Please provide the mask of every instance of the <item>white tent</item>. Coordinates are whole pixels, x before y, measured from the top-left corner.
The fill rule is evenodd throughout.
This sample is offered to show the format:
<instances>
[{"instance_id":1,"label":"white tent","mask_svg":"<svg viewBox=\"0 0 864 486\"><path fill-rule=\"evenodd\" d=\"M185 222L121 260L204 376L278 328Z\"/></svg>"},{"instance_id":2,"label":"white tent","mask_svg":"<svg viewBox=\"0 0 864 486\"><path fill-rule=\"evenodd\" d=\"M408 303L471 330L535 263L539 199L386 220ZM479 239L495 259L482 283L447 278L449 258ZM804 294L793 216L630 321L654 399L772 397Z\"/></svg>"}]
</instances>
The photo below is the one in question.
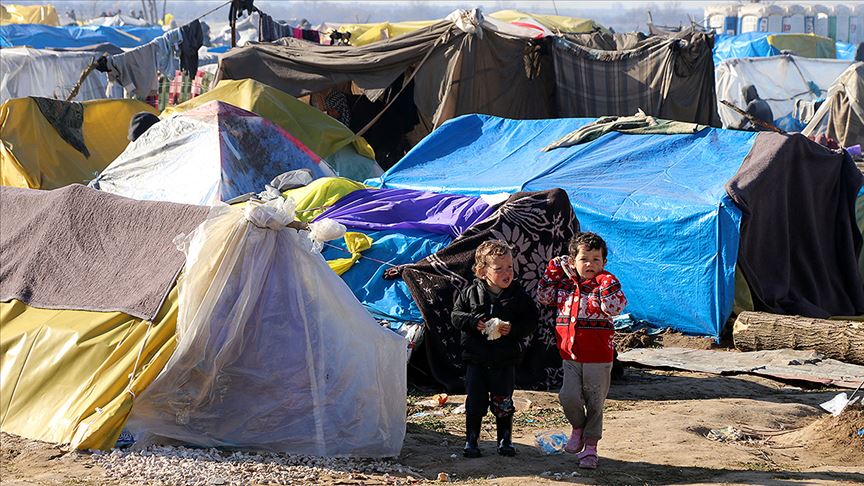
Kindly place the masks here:
<instances>
[{"instance_id":1,"label":"white tent","mask_svg":"<svg viewBox=\"0 0 864 486\"><path fill-rule=\"evenodd\" d=\"M140 446L174 440L205 447L242 447L320 456L397 456L405 436L407 363L406 342L401 336L377 324L314 248L306 232L285 227L294 220L294 201L277 198L263 205L248 205L245 210L235 207L214 208L209 218L181 243L187 259L178 286L177 347L162 372L135 402L128 425Z\"/></svg>"},{"instance_id":2,"label":"white tent","mask_svg":"<svg viewBox=\"0 0 864 486\"><path fill-rule=\"evenodd\" d=\"M24 47L0 48L0 99L5 100L30 96L65 99L79 79L82 73L99 54L92 52L66 51L57 51ZM96 99L124 97L122 89L118 86L106 97L107 75L95 70L87 76L74 100L81 101Z\"/></svg>"},{"instance_id":3,"label":"white tent","mask_svg":"<svg viewBox=\"0 0 864 486\"><path fill-rule=\"evenodd\" d=\"M724 127L737 127L743 119L739 114L719 102L726 99L742 109L746 107L744 100L743 88L749 84L756 87L760 97L768 102L771 107L775 121L793 112L795 100L815 100L826 95L830 86L852 63L847 60L819 59L804 58L791 55L781 55L772 57L731 59L716 65L715 76L719 115Z\"/></svg>"},{"instance_id":4,"label":"white tent","mask_svg":"<svg viewBox=\"0 0 864 486\"><path fill-rule=\"evenodd\" d=\"M199 107L158 122L127 147L90 185L101 190L137 199L167 201L190 204L214 205L246 193L262 191L274 177L291 170L308 169L314 179L336 175L329 166L292 135L269 120L224 102L212 101Z\"/></svg>"}]
</instances>

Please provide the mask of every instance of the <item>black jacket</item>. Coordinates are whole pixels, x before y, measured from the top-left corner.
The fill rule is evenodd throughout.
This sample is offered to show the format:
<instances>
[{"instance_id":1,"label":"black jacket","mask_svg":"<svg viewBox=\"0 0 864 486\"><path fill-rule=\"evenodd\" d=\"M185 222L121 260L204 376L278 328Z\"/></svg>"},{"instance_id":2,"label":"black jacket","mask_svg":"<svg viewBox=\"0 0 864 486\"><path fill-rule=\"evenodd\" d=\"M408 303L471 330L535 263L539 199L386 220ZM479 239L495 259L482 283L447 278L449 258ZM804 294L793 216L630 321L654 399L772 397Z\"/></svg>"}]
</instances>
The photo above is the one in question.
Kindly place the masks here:
<instances>
[{"instance_id":1,"label":"black jacket","mask_svg":"<svg viewBox=\"0 0 864 486\"><path fill-rule=\"evenodd\" d=\"M456 300L451 316L453 324L462 331L461 340L463 361L468 363L504 366L517 364L522 355L521 341L536 329L539 314L535 303L518 283L514 282L501 292L498 301L493 304L488 294L487 285L483 280L476 279L469 287L460 292ZM487 340L487 336L476 329L478 321L482 318L488 319L495 317L512 324L511 333L494 340Z\"/></svg>"}]
</instances>

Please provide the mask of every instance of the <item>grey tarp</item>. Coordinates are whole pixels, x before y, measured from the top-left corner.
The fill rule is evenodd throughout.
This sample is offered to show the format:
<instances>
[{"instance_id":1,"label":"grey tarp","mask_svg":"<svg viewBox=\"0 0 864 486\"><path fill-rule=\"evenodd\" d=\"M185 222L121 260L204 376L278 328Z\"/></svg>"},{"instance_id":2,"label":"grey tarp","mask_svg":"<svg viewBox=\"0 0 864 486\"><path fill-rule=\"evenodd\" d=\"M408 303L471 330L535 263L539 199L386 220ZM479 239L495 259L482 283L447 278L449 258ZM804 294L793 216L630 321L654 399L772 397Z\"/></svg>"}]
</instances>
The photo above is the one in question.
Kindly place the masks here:
<instances>
[{"instance_id":1,"label":"grey tarp","mask_svg":"<svg viewBox=\"0 0 864 486\"><path fill-rule=\"evenodd\" d=\"M810 121L803 133L809 136L826 135L838 141L840 145L846 147L858 144L864 145L864 62L859 62L849 67L834 83L831 87L824 103Z\"/></svg>"},{"instance_id":2,"label":"grey tarp","mask_svg":"<svg viewBox=\"0 0 864 486\"><path fill-rule=\"evenodd\" d=\"M294 96L301 96L331 88L349 81L361 89L374 101L399 77L423 61L414 79L414 100L421 115L439 125L448 119L467 113L480 113L512 118L544 118L552 115L552 89L551 63L540 55L541 46L532 39L511 37L489 30L482 30L482 34L468 34L456 28L454 23L448 20L386 41L359 47L319 46L289 38L280 39L280 45L257 44L231 51L221 58L216 79L238 79L251 78L277 88Z\"/></svg>"},{"instance_id":3,"label":"grey tarp","mask_svg":"<svg viewBox=\"0 0 864 486\"><path fill-rule=\"evenodd\" d=\"M608 115L629 116L641 109L647 114L665 119L690 122L714 126L721 126L717 112L712 52L713 35L689 31L672 36L648 38L625 50L604 50L591 47L602 44L578 37L554 38L551 43L555 66L557 114L562 117L596 117ZM587 46L578 42L588 42Z\"/></svg>"},{"instance_id":4,"label":"grey tarp","mask_svg":"<svg viewBox=\"0 0 864 486\"><path fill-rule=\"evenodd\" d=\"M209 214L208 207L149 201L138 201L73 184L59 189L47 191L0 186L0 206L3 215L0 219L0 301L18 300L34 307L112 312L123 312L142 319L154 319L186 259L173 242L176 235L193 231Z\"/></svg>"},{"instance_id":5,"label":"grey tarp","mask_svg":"<svg viewBox=\"0 0 864 486\"><path fill-rule=\"evenodd\" d=\"M741 236L738 262L752 293L755 310L783 314L797 314L809 317L849 316L864 314L864 288L858 268L858 256L862 247L862 237L855 220L855 199L864 178L847 153L829 150L799 134L788 135L761 131L737 173L726 185L726 191L742 211Z\"/></svg>"}]
</instances>

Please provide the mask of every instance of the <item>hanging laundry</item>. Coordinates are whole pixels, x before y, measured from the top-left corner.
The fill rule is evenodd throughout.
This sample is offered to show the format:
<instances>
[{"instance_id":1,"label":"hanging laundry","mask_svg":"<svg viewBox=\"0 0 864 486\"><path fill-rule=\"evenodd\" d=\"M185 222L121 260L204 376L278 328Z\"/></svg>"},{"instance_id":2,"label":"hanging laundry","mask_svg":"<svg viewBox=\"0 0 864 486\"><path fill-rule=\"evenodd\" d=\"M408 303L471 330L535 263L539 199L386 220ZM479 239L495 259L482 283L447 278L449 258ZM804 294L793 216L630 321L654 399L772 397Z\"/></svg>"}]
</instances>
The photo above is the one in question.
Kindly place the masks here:
<instances>
[{"instance_id":1,"label":"hanging laundry","mask_svg":"<svg viewBox=\"0 0 864 486\"><path fill-rule=\"evenodd\" d=\"M319 45L320 41L320 35L317 30L313 30L304 29L302 32L302 39L313 42Z\"/></svg>"},{"instance_id":2,"label":"hanging laundry","mask_svg":"<svg viewBox=\"0 0 864 486\"><path fill-rule=\"evenodd\" d=\"M293 37L293 29L291 26L282 24L274 20L271 16L259 11L259 37L261 42L271 42L283 37Z\"/></svg>"},{"instance_id":3,"label":"hanging laundry","mask_svg":"<svg viewBox=\"0 0 864 486\"><path fill-rule=\"evenodd\" d=\"M202 47L204 38L203 31L199 20L195 20L181 27L180 30L182 38L182 42L180 45L180 67L183 72L190 76L195 76L197 72L199 63L198 54L198 50Z\"/></svg>"},{"instance_id":4,"label":"hanging laundry","mask_svg":"<svg viewBox=\"0 0 864 486\"><path fill-rule=\"evenodd\" d=\"M158 88L157 72L160 72L170 79L174 76L177 66L177 55L182 39L181 29L174 29L148 43L121 54L109 57L107 63L109 82L109 90L115 81L139 98L143 99Z\"/></svg>"}]
</instances>

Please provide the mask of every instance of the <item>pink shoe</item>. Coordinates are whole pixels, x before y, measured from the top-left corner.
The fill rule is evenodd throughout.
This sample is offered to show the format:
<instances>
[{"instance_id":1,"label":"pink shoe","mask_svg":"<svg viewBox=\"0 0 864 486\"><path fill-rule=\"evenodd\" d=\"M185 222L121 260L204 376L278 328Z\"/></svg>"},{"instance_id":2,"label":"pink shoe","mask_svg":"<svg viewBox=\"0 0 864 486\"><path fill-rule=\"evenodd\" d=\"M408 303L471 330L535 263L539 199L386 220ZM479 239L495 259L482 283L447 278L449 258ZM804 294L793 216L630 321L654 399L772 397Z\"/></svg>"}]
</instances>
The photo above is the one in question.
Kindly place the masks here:
<instances>
[{"instance_id":1,"label":"pink shoe","mask_svg":"<svg viewBox=\"0 0 864 486\"><path fill-rule=\"evenodd\" d=\"M582 436L583 428L573 428L569 439L567 444L565 445L564 450L565 452L573 454L578 453L583 449L584 444L583 443Z\"/></svg>"},{"instance_id":2,"label":"pink shoe","mask_svg":"<svg viewBox=\"0 0 864 486\"><path fill-rule=\"evenodd\" d=\"M597 447L595 443L594 445L589 444L584 447L586 448L576 456L579 460L579 467L583 469L596 469L598 465Z\"/></svg>"}]
</instances>

